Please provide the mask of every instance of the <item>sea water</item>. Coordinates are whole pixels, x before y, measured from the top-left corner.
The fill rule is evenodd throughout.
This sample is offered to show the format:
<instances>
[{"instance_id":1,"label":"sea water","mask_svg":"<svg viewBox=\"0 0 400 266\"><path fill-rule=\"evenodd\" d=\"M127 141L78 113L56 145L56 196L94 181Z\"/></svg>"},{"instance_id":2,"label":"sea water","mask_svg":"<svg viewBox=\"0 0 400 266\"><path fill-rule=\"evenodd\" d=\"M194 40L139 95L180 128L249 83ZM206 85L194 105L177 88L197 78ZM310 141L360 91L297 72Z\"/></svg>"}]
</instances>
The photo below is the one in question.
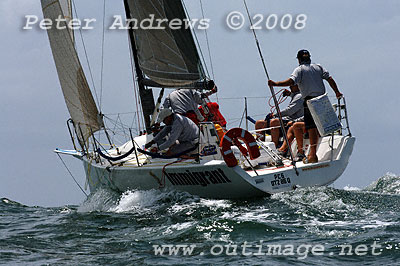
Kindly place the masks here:
<instances>
[{"instance_id":1,"label":"sea water","mask_svg":"<svg viewBox=\"0 0 400 266\"><path fill-rule=\"evenodd\" d=\"M400 265L400 177L388 173L364 189L347 187L343 189L327 187L300 189L292 192L275 194L271 197L248 200L219 200L203 199L186 193L168 190L132 191L119 195L111 191L101 190L93 194L79 206L66 206L51 208L25 206L9 199L0 199L0 264L11 265L99 265L286 265L290 264L309 265Z\"/></svg>"}]
</instances>

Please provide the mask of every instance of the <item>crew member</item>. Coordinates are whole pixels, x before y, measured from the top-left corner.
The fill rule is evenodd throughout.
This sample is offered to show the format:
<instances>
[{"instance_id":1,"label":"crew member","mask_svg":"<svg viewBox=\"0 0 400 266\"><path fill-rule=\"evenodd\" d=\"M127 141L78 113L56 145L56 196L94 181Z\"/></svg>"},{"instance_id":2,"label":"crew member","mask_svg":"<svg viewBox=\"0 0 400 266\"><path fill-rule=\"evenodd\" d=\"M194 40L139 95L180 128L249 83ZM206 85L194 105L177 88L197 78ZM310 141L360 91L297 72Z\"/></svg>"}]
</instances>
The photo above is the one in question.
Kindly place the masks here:
<instances>
[{"instance_id":1,"label":"crew member","mask_svg":"<svg viewBox=\"0 0 400 266\"><path fill-rule=\"evenodd\" d=\"M202 115L205 119L204 121L211 121L218 124L224 129L226 129L227 122L219 110L219 106L218 103L214 102L208 102L207 104L208 114L205 113L203 106L200 106L199 109Z\"/></svg>"},{"instance_id":2,"label":"crew member","mask_svg":"<svg viewBox=\"0 0 400 266\"><path fill-rule=\"evenodd\" d=\"M159 113L157 122L159 123L163 122L166 126L155 136L153 140L146 144L145 147L147 149L154 145L156 146L150 151L154 152L163 151L167 151L166 154L171 156L176 155L183 155L182 153L187 151L188 152L192 151L198 145L199 129L197 125L193 121L186 117L179 114L175 114L172 110L168 108L164 108ZM168 135L168 140L163 139Z\"/></svg>"},{"instance_id":3,"label":"crew member","mask_svg":"<svg viewBox=\"0 0 400 266\"><path fill-rule=\"evenodd\" d=\"M288 79L283 81L277 82L270 80L268 81L269 86L289 86L297 84L304 100L304 118L306 130L308 130L310 142L310 152L307 158L302 161L305 163L313 163L318 162L318 158L316 154L316 148L319 136L315 123L307 105L307 100L325 94L325 87L323 82L324 78L329 84L335 93L337 98L341 98L343 95L339 91L336 83L327 70L320 65L311 63L311 57L309 51L305 50L300 50L297 54L299 65Z\"/></svg>"},{"instance_id":4,"label":"crew member","mask_svg":"<svg viewBox=\"0 0 400 266\"><path fill-rule=\"evenodd\" d=\"M297 121L302 118L304 114L303 105L303 99L298 87L296 86L290 86L291 91L286 90L283 92L283 96L290 96L291 98L289 105L285 109L281 110L282 119L286 128L288 128L292 123ZM278 118L272 118L279 115L271 113L267 115L265 120L258 120L255 125L255 130L269 127L273 127L271 130L271 135L272 141L278 149L279 136L283 135L280 127L280 123ZM262 132L263 136L265 132ZM269 125L267 124L269 120Z\"/></svg>"},{"instance_id":5,"label":"crew member","mask_svg":"<svg viewBox=\"0 0 400 266\"><path fill-rule=\"evenodd\" d=\"M200 112L197 105L203 105L203 98L204 98L216 92L217 92L217 88L212 80L209 83L212 89L208 92L204 94L200 93L200 92L193 89L178 89L169 94L166 98L163 104L163 108L171 108L174 113L182 115L187 117L191 119L195 124L199 124L199 122L204 121L204 118Z\"/></svg>"}]
</instances>

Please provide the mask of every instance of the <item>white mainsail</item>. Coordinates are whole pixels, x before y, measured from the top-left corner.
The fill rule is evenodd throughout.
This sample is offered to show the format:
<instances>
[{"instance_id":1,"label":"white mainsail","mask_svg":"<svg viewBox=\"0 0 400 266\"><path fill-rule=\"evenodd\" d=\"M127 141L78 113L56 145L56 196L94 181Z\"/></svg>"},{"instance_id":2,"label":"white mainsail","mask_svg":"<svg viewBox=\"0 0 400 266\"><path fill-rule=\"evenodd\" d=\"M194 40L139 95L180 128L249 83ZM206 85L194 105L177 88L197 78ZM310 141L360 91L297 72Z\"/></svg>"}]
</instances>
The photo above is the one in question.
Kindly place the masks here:
<instances>
[{"instance_id":1,"label":"white mainsail","mask_svg":"<svg viewBox=\"0 0 400 266\"><path fill-rule=\"evenodd\" d=\"M71 32L68 28L66 22L62 22L59 30L54 26L47 31L62 90L69 113L77 131L77 134L81 144L86 141L91 134L101 128L103 124L101 121L99 113L88 84L80 62L75 48ZM41 0L44 17L53 21L60 16L65 18L62 8L61 2L63 2L63 6L69 10L70 5L66 4L66 0Z\"/></svg>"}]
</instances>

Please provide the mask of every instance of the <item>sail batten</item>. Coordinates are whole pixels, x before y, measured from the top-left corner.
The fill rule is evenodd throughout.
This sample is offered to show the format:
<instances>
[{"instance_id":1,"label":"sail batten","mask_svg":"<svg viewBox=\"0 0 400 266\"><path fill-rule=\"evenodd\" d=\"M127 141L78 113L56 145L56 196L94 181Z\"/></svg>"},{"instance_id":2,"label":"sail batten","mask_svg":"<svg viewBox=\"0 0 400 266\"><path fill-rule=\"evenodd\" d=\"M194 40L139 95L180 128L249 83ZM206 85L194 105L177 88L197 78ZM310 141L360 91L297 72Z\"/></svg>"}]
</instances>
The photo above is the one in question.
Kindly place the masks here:
<instances>
[{"instance_id":1,"label":"sail batten","mask_svg":"<svg viewBox=\"0 0 400 266\"><path fill-rule=\"evenodd\" d=\"M166 29L143 29L139 28L134 30L134 34L139 63L141 69L147 78L162 87L178 87L194 83L205 78L203 67L190 29L184 25L187 18L181 0L128 0L129 9L132 17L140 22L153 17L154 26L158 26L158 21L166 21L162 25ZM174 19L178 19L183 22L181 29L169 29L168 22Z\"/></svg>"},{"instance_id":2,"label":"sail batten","mask_svg":"<svg viewBox=\"0 0 400 266\"><path fill-rule=\"evenodd\" d=\"M85 76L84 72L74 45L73 36L73 32L67 28L68 19L64 24L64 29L53 27L47 30L51 48L64 98L72 120L75 126L79 127L78 131L83 133L78 135L79 140L82 145L92 133L98 131L102 126L101 119L96 105ZM54 20L60 17L68 17L63 13L65 12L72 17L71 0L41 0L44 18Z\"/></svg>"}]
</instances>

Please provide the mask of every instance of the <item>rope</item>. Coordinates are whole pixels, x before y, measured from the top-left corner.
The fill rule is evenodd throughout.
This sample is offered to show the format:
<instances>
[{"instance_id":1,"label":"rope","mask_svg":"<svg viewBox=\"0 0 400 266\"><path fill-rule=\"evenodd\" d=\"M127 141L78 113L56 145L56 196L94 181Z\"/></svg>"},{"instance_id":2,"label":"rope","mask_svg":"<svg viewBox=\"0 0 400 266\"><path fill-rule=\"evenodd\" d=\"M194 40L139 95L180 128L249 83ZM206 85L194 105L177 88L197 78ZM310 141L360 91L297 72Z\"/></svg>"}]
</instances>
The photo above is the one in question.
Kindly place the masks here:
<instances>
[{"instance_id":1,"label":"rope","mask_svg":"<svg viewBox=\"0 0 400 266\"><path fill-rule=\"evenodd\" d=\"M107 156L107 155L102 152L100 148L99 148L95 151L102 157L108 160L112 161L116 161L121 160L125 158L131 154L135 149L135 146L133 146L128 152L120 156L116 157Z\"/></svg>"},{"instance_id":2,"label":"rope","mask_svg":"<svg viewBox=\"0 0 400 266\"><path fill-rule=\"evenodd\" d=\"M61 156L57 153L58 156L68 172L72 178L75 183L77 184L80 189L84 194L87 198L88 196L88 195L83 189L72 174L71 172L64 161Z\"/></svg>"},{"instance_id":3,"label":"rope","mask_svg":"<svg viewBox=\"0 0 400 266\"><path fill-rule=\"evenodd\" d=\"M187 159L181 159L176 161L175 161L171 163L169 163L163 166L162 172L162 176L160 186L159 184L159 189L162 188L166 187L165 186L166 181L165 180L165 168L168 166L185 161Z\"/></svg>"},{"instance_id":4,"label":"rope","mask_svg":"<svg viewBox=\"0 0 400 266\"><path fill-rule=\"evenodd\" d=\"M278 100L277 98L278 104L279 105L286 101L288 97L289 96L283 96L283 91L286 89L282 89L280 90L275 94L278 95ZM271 103L271 100L273 100L273 97L271 96L268 101L268 103L270 107L270 113L274 113L275 112L274 110L276 109L275 105Z\"/></svg>"},{"instance_id":5,"label":"rope","mask_svg":"<svg viewBox=\"0 0 400 266\"><path fill-rule=\"evenodd\" d=\"M178 158L183 155L185 155L197 149L199 145L198 142L195 146L189 149L184 151L177 154L171 155L164 155L157 153L155 153L143 150L139 148L137 148L137 151L146 155L148 155L152 157L153 158L169 159Z\"/></svg>"}]
</instances>

